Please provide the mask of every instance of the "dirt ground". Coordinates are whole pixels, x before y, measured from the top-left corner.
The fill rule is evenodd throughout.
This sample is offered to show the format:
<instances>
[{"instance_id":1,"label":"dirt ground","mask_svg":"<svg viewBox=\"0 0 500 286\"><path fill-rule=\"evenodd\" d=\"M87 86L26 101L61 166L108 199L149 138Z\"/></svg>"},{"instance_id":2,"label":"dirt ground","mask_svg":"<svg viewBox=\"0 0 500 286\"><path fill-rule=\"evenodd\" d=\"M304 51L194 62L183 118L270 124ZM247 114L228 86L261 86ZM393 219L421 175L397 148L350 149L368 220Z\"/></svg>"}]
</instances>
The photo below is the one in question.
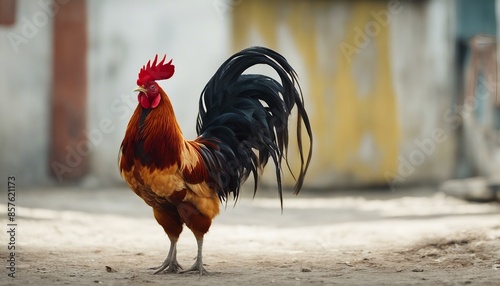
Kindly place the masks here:
<instances>
[{"instance_id":1,"label":"dirt ground","mask_svg":"<svg viewBox=\"0 0 500 286\"><path fill-rule=\"evenodd\" d=\"M149 267L160 265L167 254L169 243L161 228L153 219L151 210L128 189L91 190L71 189L38 190L18 190L16 198L16 261L15 278L8 277L9 269L3 266L0 285L248 285L466 285L500 285L500 203L471 203L445 196L430 189L416 189L393 192L356 191L319 197L317 193L302 192L298 197L286 196L284 213L280 211L279 202L273 194L261 193L254 199L243 197L234 208L230 203L214 222L204 242L204 262L211 275L201 277L196 274L169 274L153 275ZM196 254L196 242L190 231L185 228L178 246L178 260L185 268L191 265ZM9 255L7 251L8 233L4 230L1 234L1 259L7 266ZM0 211L3 225L7 228L6 196L0 200Z\"/></svg>"}]
</instances>

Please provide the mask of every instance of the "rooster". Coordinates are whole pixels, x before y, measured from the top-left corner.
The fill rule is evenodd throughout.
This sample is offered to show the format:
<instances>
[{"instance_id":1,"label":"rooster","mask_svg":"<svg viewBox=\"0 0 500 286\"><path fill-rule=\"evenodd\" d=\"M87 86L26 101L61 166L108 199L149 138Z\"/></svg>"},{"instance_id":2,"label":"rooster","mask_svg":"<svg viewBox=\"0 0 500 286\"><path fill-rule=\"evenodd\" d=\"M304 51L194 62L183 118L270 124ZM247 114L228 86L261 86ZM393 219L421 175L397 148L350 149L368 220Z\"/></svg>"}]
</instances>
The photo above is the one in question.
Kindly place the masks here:
<instances>
[{"instance_id":1,"label":"rooster","mask_svg":"<svg viewBox=\"0 0 500 286\"><path fill-rule=\"evenodd\" d=\"M242 185L251 174L254 180L254 197L256 192L260 174L270 157L275 165L277 185L282 210L282 158L287 159L288 135L288 118L295 105L298 111L297 122L297 143L301 166L296 178L295 195L301 190L312 155L312 132L295 72L283 56L270 49L262 47L251 47L235 54L225 61L203 89L199 103L199 111L196 127L198 137L193 140L185 140L178 124L169 98L156 81L169 79L175 72L171 60L166 63L166 56L158 63L158 55L141 68L137 79L138 105L129 122L120 150L119 167L122 176L132 190L152 208L155 219L162 226L170 241L170 247L167 257L159 267L153 268L155 274L163 272L178 272L182 269L176 258L176 245L184 224L192 231L197 241L198 251L196 261L192 267L182 272L197 271L200 275L207 274L202 259L203 238L210 228L213 219L219 212L220 203L226 202L232 196L236 203ZM268 65L277 72L280 82L268 76L257 74L244 74L245 70L255 65ZM304 153L302 139L302 124L305 128L309 141L308 154Z\"/></svg>"}]
</instances>

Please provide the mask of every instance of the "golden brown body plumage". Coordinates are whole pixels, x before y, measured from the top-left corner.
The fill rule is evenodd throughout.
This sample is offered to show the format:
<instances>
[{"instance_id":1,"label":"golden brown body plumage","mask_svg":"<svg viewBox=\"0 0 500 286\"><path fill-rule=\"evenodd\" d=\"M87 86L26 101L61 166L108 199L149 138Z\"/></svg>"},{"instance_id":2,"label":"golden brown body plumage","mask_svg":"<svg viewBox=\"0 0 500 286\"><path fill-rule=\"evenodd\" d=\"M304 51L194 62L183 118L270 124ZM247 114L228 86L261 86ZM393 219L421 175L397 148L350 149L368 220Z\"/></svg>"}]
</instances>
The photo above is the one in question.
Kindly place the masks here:
<instances>
[{"instance_id":1,"label":"golden brown body plumage","mask_svg":"<svg viewBox=\"0 0 500 286\"><path fill-rule=\"evenodd\" d=\"M171 157L168 165L159 167L154 164L144 165L140 157L130 156L122 156L120 162L120 168L123 177L133 191L142 198L152 207L160 210L167 204L177 207L181 204L192 204L203 215L210 219L214 218L219 212L220 202L216 194L207 185L209 175L205 171L203 161L197 149L198 142L194 141L188 141L184 139L176 121L170 102L165 93L161 90L162 102L142 123L140 118L143 111L141 107L137 108L130 121L122 147L122 153L127 154L129 148L137 148L133 151L146 153L146 150L136 150L142 148L136 142L143 140L147 142L147 134L152 134L149 139L153 141L153 136L161 138L160 146L167 150L178 150L177 153L162 152L158 156Z\"/></svg>"}]
</instances>

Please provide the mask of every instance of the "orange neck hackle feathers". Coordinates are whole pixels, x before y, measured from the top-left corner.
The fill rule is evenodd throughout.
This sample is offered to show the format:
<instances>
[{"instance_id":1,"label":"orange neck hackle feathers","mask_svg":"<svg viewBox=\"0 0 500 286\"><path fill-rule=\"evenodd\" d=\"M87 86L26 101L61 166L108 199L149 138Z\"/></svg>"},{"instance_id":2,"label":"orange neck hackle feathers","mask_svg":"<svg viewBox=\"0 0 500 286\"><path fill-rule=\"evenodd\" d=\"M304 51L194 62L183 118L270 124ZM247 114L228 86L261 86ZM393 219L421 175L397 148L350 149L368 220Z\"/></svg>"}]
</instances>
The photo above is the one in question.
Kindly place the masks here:
<instances>
[{"instance_id":1,"label":"orange neck hackle feathers","mask_svg":"<svg viewBox=\"0 0 500 286\"><path fill-rule=\"evenodd\" d=\"M146 165L152 170L157 169L164 169L176 164L180 164L180 151L184 141L184 137L176 119L172 105L166 93L160 88L158 97L161 98L161 103L154 109L147 109L140 105L136 108L128 124L126 134L123 140L122 145L123 156L120 165L121 170L130 171L137 159L141 164Z\"/></svg>"}]
</instances>

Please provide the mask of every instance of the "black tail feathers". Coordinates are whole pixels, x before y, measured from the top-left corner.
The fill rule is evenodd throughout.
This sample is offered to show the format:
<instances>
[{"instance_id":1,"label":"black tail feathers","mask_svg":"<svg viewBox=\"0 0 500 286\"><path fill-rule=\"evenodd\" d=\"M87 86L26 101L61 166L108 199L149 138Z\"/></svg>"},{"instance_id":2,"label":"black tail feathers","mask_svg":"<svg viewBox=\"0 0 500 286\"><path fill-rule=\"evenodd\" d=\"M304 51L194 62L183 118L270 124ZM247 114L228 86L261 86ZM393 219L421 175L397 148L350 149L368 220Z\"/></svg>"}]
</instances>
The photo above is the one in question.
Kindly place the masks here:
<instances>
[{"instance_id":1,"label":"black tail feathers","mask_svg":"<svg viewBox=\"0 0 500 286\"><path fill-rule=\"evenodd\" d=\"M208 140L212 143L202 148L202 155L220 199L224 202L232 192L234 199L238 198L240 188L252 172L254 180L254 196L256 191L260 172L271 157L275 165L278 190L282 206L282 159L286 157L288 146L288 118L294 106L298 109L297 140L301 164L300 171L296 178L295 193L300 192L312 155L312 133L310 123L304 105L302 93L298 85L296 73L283 56L272 50L262 47L251 47L235 54L225 61L206 85L201 95L197 125L197 132L203 140ZM242 74L249 68L260 63L273 68L279 76L281 83L267 76L258 74ZM302 139L302 123L305 127L309 140L309 153L304 154Z\"/></svg>"}]
</instances>

